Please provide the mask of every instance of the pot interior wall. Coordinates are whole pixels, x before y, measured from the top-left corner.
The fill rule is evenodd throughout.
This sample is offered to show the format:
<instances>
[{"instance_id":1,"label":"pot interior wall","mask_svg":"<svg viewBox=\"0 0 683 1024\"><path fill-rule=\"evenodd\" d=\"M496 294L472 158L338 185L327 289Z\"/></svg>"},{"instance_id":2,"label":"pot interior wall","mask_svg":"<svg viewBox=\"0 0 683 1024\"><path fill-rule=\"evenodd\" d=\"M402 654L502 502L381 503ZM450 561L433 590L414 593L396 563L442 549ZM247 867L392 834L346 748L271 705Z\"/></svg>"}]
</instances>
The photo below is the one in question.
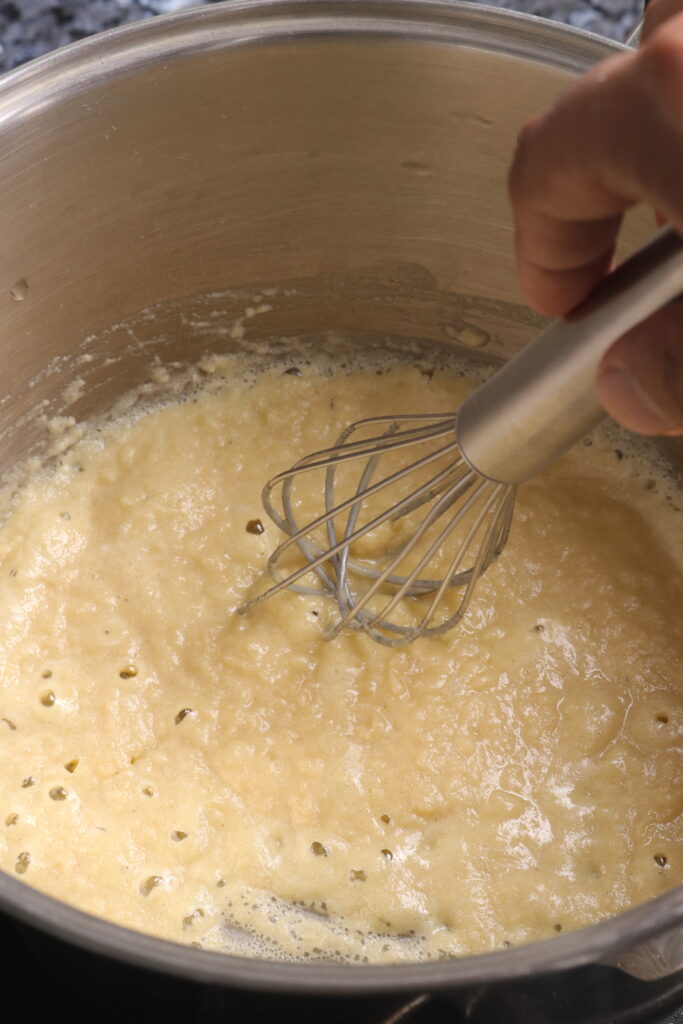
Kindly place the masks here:
<instances>
[{"instance_id":1,"label":"pot interior wall","mask_svg":"<svg viewBox=\"0 0 683 1024\"><path fill-rule=\"evenodd\" d=\"M5 469L40 444L42 428L35 411L87 416L146 375L155 352L174 359L192 359L208 348L228 348L240 332L246 343L265 336L312 333L333 329L366 333L477 347L483 357L505 358L538 330L539 319L519 305L504 177L519 127L533 111L556 96L570 81L570 72L536 62L427 39L340 35L237 42L226 33L172 55L141 49L136 59L84 60L55 88L47 68L31 85L0 96L0 351L4 366L0 420L0 469ZM271 308L250 319L243 315L255 298ZM66 383L81 377L85 387L64 393Z\"/></svg>"}]
</instances>

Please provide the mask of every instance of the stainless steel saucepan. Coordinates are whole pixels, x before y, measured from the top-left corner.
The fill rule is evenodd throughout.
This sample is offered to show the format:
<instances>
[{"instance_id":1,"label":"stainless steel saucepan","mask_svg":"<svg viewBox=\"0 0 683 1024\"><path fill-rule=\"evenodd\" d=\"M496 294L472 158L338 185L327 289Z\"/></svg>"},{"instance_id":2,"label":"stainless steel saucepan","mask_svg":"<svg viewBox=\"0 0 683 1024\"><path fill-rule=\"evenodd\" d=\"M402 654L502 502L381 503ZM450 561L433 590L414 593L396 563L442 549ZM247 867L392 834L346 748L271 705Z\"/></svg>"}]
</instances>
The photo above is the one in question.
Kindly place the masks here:
<instances>
[{"instance_id":1,"label":"stainless steel saucepan","mask_svg":"<svg viewBox=\"0 0 683 1024\"><path fill-rule=\"evenodd\" d=\"M43 412L83 417L108 407L119 394L148 377L155 360L189 360L212 348L297 334L322 337L331 328L355 344L434 350L459 344L483 359L504 359L536 334L541 321L524 307L517 290L505 177L517 132L527 116L557 96L578 74L619 47L587 34L506 12L444 0L235 0L103 34L37 61L0 80L0 470L6 471L44 442ZM438 989L470 995L483 986L531 984L545 977L571 988L601 969L645 1006L683 997L683 889L582 931L504 952L438 963L381 967L274 963L220 955L155 939L99 920L35 891L15 876L0 874L0 906L31 926L108 957L220 984L286 991L360 993ZM645 211L626 223L625 248L645 242L654 225ZM242 317L254 295L266 296L260 315Z\"/></svg>"}]
</instances>

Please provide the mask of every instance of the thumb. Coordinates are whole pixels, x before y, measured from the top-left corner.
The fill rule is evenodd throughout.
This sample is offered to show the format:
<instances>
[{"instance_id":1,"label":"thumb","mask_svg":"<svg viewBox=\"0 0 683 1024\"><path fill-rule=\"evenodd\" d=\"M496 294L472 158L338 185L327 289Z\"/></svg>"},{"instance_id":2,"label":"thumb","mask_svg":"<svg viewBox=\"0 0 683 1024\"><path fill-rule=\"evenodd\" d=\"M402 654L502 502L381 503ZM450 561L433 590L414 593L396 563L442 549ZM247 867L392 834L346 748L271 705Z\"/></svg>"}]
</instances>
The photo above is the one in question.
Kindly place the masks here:
<instances>
[{"instance_id":1,"label":"thumb","mask_svg":"<svg viewBox=\"0 0 683 1024\"><path fill-rule=\"evenodd\" d=\"M608 412L625 427L635 432L648 435L683 435L683 302L675 302L661 310L629 332L613 345L603 358L596 378L596 389L598 397Z\"/></svg>"}]
</instances>

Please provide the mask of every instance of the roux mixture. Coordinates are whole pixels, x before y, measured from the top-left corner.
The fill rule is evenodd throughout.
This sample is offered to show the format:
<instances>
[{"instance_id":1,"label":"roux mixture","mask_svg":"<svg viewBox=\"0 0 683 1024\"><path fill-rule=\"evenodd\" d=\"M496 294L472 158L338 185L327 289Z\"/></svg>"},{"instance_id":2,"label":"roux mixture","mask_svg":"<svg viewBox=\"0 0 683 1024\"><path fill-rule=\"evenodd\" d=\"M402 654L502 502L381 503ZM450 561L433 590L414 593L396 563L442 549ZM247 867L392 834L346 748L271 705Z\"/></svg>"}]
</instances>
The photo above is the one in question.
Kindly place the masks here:
<instances>
[{"instance_id":1,"label":"roux mixture","mask_svg":"<svg viewBox=\"0 0 683 1024\"><path fill-rule=\"evenodd\" d=\"M251 380L232 374L188 398L84 435L50 471L37 475L16 497L0 535L0 867L42 890L117 923L179 941L254 955L383 961L424 959L496 949L579 927L654 897L683 880L681 796L683 541L674 488L605 432L520 490L509 546L481 582L462 628L394 651L352 632L325 643L321 631L331 611L321 599L284 593L243 617L235 614L280 538L260 509L264 481L306 452L332 442L346 423L383 412L453 409L472 386L455 370L426 375L405 367L330 375L311 366L298 377L275 368Z\"/></svg>"}]
</instances>

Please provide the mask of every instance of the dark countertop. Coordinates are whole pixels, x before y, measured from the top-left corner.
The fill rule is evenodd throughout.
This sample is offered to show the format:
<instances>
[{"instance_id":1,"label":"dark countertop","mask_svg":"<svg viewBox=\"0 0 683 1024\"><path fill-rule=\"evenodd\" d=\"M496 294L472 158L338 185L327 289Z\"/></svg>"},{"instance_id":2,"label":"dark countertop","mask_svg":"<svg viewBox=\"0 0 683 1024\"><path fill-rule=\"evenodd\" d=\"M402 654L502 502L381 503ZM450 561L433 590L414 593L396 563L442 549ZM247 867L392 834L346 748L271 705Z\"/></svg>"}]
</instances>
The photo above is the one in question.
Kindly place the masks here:
<instances>
[{"instance_id":1,"label":"dark countertop","mask_svg":"<svg viewBox=\"0 0 683 1024\"><path fill-rule=\"evenodd\" d=\"M51 50L99 31L156 15L217 1L213 0L0 0L0 73ZM615 39L623 41L634 27L642 9L642 0L600 0L596 4L580 0L487 0L490 4L555 19Z\"/></svg>"}]
</instances>

